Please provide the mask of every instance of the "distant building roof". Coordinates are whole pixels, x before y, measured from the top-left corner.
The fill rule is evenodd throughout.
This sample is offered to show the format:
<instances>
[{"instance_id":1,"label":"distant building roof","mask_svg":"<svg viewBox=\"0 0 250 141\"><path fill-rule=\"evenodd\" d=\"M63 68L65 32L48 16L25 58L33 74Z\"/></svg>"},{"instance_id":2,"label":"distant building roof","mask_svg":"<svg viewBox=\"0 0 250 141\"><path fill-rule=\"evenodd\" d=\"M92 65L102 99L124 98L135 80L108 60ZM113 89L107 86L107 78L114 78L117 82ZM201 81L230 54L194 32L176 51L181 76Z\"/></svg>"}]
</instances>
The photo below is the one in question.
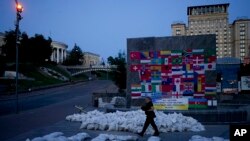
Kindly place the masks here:
<instances>
[{"instance_id":1,"label":"distant building roof","mask_svg":"<svg viewBox=\"0 0 250 141\"><path fill-rule=\"evenodd\" d=\"M172 26L177 25L185 25L183 26L187 25L183 22L174 22L170 25Z\"/></svg>"},{"instance_id":2,"label":"distant building roof","mask_svg":"<svg viewBox=\"0 0 250 141\"><path fill-rule=\"evenodd\" d=\"M100 57L100 55L94 53L88 52L82 52L85 54L89 54L95 56Z\"/></svg>"},{"instance_id":3,"label":"distant building roof","mask_svg":"<svg viewBox=\"0 0 250 141\"><path fill-rule=\"evenodd\" d=\"M68 45L62 42L54 41L53 40L51 44L53 45L54 44L58 44L67 48L68 48Z\"/></svg>"},{"instance_id":4,"label":"distant building roof","mask_svg":"<svg viewBox=\"0 0 250 141\"><path fill-rule=\"evenodd\" d=\"M237 58L231 57L225 57L223 58L218 58L217 60L217 64L240 64L241 62L241 60Z\"/></svg>"},{"instance_id":5,"label":"distant building roof","mask_svg":"<svg viewBox=\"0 0 250 141\"><path fill-rule=\"evenodd\" d=\"M222 6L229 7L229 3L223 3L225 4L220 4L206 5L192 6L188 7L187 10L187 15L191 14L189 12L190 9L196 8L209 7L218 6Z\"/></svg>"},{"instance_id":6,"label":"distant building roof","mask_svg":"<svg viewBox=\"0 0 250 141\"><path fill-rule=\"evenodd\" d=\"M233 25L237 22L246 21L250 21L250 19L246 17L241 17L237 18L235 21L234 19Z\"/></svg>"},{"instance_id":7,"label":"distant building roof","mask_svg":"<svg viewBox=\"0 0 250 141\"><path fill-rule=\"evenodd\" d=\"M205 5L191 6L187 7L190 8L197 8L206 7L219 6L229 6L229 3L225 3L223 4L219 4Z\"/></svg>"}]
</instances>

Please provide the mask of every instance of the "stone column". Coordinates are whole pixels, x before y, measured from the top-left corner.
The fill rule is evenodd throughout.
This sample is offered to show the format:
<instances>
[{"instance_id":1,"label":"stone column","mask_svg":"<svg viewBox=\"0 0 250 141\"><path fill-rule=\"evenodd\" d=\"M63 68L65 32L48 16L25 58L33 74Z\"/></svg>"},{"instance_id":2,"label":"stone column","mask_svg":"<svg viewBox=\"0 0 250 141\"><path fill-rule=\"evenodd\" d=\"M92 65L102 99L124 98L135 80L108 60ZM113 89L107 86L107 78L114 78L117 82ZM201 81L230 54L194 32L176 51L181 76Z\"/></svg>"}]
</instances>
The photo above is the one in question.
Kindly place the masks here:
<instances>
[{"instance_id":1,"label":"stone column","mask_svg":"<svg viewBox=\"0 0 250 141\"><path fill-rule=\"evenodd\" d=\"M59 48L55 48L57 49L56 62L59 63Z\"/></svg>"},{"instance_id":2,"label":"stone column","mask_svg":"<svg viewBox=\"0 0 250 141\"><path fill-rule=\"evenodd\" d=\"M53 61L54 53L53 52L54 50L52 48L52 54L51 52L50 60Z\"/></svg>"},{"instance_id":3,"label":"stone column","mask_svg":"<svg viewBox=\"0 0 250 141\"><path fill-rule=\"evenodd\" d=\"M64 56L63 58L64 55L63 52L64 54L64 49L61 49L61 62L62 64L64 60Z\"/></svg>"},{"instance_id":4,"label":"stone column","mask_svg":"<svg viewBox=\"0 0 250 141\"><path fill-rule=\"evenodd\" d=\"M64 60L66 60L66 48L64 51Z\"/></svg>"}]
</instances>

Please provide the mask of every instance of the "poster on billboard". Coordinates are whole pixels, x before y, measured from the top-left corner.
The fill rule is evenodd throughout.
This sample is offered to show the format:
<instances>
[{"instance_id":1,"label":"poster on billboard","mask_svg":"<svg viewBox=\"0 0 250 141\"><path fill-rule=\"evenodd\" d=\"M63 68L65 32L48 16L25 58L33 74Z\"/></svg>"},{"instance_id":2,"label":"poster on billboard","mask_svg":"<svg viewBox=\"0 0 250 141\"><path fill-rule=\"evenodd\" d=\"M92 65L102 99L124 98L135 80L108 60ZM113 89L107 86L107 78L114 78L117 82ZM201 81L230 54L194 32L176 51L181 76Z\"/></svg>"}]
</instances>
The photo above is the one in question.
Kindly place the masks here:
<instances>
[{"instance_id":1,"label":"poster on billboard","mask_svg":"<svg viewBox=\"0 0 250 141\"><path fill-rule=\"evenodd\" d=\"M217 91L215 92L221 92L222 91L221 82L217 82L216 85L216 89Z\"/></svg>"},{"instance_id":2,"label":"poster on billboard","mask_svg":"<svg viewBox=\"0 0 250 141\"><path fill-rule=\"evenodd\" d=\"M155 109L158 110L188 110L188 98L164 98L160 99L155 99L153 100L154 106Z\"/></svg>"},{"instance_id":3,"label":"poster on billboard","mask_svg":"<svg viewBox=\"0 0 250 141\"><path fill-rule=\"evenodd\" d=\"M241 90L250 90L250 76L241 76Z\"/></svg>"}]
</instances>

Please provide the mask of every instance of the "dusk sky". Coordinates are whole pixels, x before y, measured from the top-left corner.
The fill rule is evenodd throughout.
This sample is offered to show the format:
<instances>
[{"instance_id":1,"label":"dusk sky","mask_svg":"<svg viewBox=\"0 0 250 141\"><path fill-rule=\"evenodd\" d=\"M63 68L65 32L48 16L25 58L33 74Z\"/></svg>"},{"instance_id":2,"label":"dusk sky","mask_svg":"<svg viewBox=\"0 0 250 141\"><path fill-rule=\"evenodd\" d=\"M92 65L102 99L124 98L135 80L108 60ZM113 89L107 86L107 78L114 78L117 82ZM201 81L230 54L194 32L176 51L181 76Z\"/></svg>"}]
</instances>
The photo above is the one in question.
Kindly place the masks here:
<instances>
[{"instance_id":1,"label":"dusk sky","mask_svg":"<svg viewBox=\"0 0 250 141\"><path fill-rule=\"evenodd\" d=\"M116 56L119 50L126 51L126 39L136 37L171 36L171 24L176 21L182 21L187 23L187 7L189 6L215 4L226 3L230 3L229 10L229 22L231 23L238 17L246 16L250 19L250 0L19 0L24 6L23 18L20 23L20 30L27 33L30 37L36 34L43 34L46 38L50 36L55 41L63 42L69 46L71 50L75 43L81 47L83 51L93 52L102 56L105 60L109 56ZM14 0L0 0L0 33L14 29L15 13L15 5Z\"/></svg>"}]
</instances>

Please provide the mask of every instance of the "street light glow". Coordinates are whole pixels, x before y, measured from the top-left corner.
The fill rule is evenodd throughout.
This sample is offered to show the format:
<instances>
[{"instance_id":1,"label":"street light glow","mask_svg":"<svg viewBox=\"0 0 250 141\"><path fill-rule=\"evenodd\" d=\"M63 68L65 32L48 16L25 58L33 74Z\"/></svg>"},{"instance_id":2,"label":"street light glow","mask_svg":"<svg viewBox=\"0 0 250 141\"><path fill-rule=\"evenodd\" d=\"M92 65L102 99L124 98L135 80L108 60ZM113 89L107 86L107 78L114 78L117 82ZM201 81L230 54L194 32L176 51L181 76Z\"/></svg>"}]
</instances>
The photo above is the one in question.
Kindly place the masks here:
<instances>
[{"instance_id":1,"label":"street light glow","mask_svg":"<svg viewBox=\"0 0 250 141\"><path fill-rule=\"evenodd\" d=\"M23 12L23 10L24 10L22 5L19 3L16 5L16 8L19 13Z\"/></svg>"}]
</instances>

